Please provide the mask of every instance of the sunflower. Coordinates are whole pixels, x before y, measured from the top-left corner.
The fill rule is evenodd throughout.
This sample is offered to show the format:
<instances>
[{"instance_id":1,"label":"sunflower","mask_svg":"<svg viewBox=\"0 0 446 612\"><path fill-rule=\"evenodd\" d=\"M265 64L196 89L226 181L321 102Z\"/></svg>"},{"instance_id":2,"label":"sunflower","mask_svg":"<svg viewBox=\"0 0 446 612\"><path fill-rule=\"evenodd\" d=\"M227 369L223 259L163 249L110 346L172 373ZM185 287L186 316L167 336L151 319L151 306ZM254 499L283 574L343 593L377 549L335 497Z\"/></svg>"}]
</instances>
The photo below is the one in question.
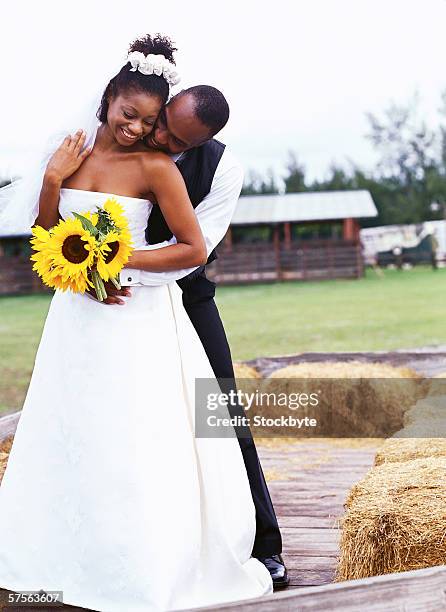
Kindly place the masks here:
<instances>
[{"instance_id":1,"label":"sunflower","mask_svg":"<svg viewBox=\"0 0 446 612\"><path fill-rule=\"evenodd\" d=\"M131 234L121 206L113 197L105 201L104 208L97 207L97 212L86 211L81 214L73 213L74 217L59 221L57 225L48 230L38 226L33 226L31 243L35 251L30 258L34 263L33 267L46 285L63 291L70 290L76 293L83 293L90 287L94 289L99 300L105 299L107 294L102 280L110 280L119 288L116 278L129 258L132 248Z\"/></svg>"},{"instance_id":2,"label":"sunflower","mask_svg":"<svg viewBox=\"0 0 446 612\"><path fill-rule=\"evenodd\" d=\"M83 293L87 290L88 286L93 286L91 282L89 281L85 272L81 272L67 277L63 268L56 266L47 273L43 279L48 285L60 290L65 291L68 289L76 293Z\"/></svg>"},{"instance_id":3,"label":"sunflower","mask_svg":"<svg viewBox=\"0 0 446 612\"><path fill-rule=\"evenodd\" d=\"M94 263L95 251L97 244L95 238L86 230L82 226L80 220L76 219L69 219L59 222L51 231L51 238L47 244L46 247L53 258L54 264L61 266L65 278L76 275L82 271L84 272Z\"/></svg>"},{"instance_id":4,"label":"sunflower","mask_svg":"<svg viewBox=\"0 0 446 612\"><path fill-rule=\"evenodd\" d=\"M33 236L30 241L34 248L40 248L48 242L51 236L50 232L38 225L31 227L31 232Z\"/></svg>"},{"instance_id":5,"label":"sunflower","mask_svg":"<svg viewBox=\"0 0 446 612\"><path fill-rule=\"evenodd\" d=\"M68 289L83 293L90 284L87 277L87 269L94 263L95 255L96 240L88 231L84 230L79 220L75 219L69 219L60 222L48 231L39 226L33 227L31 243L36 252L30 258L34 263L33 268L42 279L46 285L64 291Z\"/></svg>"},{"instance_id":6,"label":"sunflower","mask_svg":"<svg viewBox=\"0 0 446 612\"><path fill-rule=\"evenodd\" d=\"M89 280L85 271L74 274L68 275L65 269L58 265L54 265L53 260L46 260L44 261L38 261L34 264L33 268L39 275L42 279L43 283L52 288L59 289L63 291L69 289L75 292L84 293L88 286L93 286ZM37 253L34 257L39 256Z\"/></svg>"},{"instance_id":7,"label":"sunflower","mask_svg":"<svg viewBox=\"0 0 446 612\"><path fill-rule=\"evenodd\" d=\"M51 233L40 226L35 226L31 229L33 237L30 241L33 248L36 252L31 255L30 260L35 262L32 269L37 272L39 276L43 277L51 268L53 262L53 258L51 253L47 247L51 239Z\"/></svg>"},{"instance_id":8,"label":"sunflower","mask_svg":"<svg viewBox=\"0 0 446 612\"><path fill-rule=\"evenodd\" d=\"M119 230L128 230L128 225L126 217L124 215L124 211L122 207L119 203L115 198L110 198L106 200L102 208L109 214L110 218L115 225Z\"/></svg>"},{"instance_id":9,"label":"sunflower","mask_svg":"<svg viewBox=\"0 0 446 612\"><path fill-rule=\"evenodd\" d=\"M128 232L124 231L119 233L115 231L110 231L97 249L97 269L100 276L103 280L108 281L111 277L115 279L128 260L132 250L130 236Z\"/></svg>"}]
</instances>

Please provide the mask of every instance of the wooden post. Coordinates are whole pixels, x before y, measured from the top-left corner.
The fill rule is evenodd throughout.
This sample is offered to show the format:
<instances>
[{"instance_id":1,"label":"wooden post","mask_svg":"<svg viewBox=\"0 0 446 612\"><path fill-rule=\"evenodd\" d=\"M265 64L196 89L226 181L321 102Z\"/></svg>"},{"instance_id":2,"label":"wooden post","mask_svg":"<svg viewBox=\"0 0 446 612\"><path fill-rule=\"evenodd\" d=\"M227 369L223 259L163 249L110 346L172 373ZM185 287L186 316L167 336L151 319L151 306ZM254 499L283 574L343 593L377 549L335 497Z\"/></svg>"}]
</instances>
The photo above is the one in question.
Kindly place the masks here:
<instances>
[{"instance_id":1,"label":"wooden post","mask_svg":"<svg viewBox=\"0 0 446 612\"><path fill-rule=\"evenodd\" d=\"M232 251L233 240L232 233L232 229L233 228L229 227L225 237L225 247L228 251Z\"/></svg>"},{"instance_id":2,"label":"wooden post","mask_svg":"<svg viewBox=\"0 0 446 612\"><path fill-rule=\"evenodd\" d=\"M361 247L359 240L358 240L356 245L357 267L357 278L359 278L363 277L365 272L364 268L364 264L362 252Z\"/></svg>"},{"instance_id":3,"label":"wooden post","mask_svg":"<svg viewBox=\"0 0 446 612\"><path fill-rule=\"evenodd\" d=\"M359 240L359 236L360 228L358 220L352 218L348 218L343 220L343 240Z\"/></svg>"},{"instance_id":4,"label":"wooden post","mask_svg":"<svg viewBox=\"0 0 446 612\"><path fill-rule=\"evenodd\" d=\"M284 225L284 234L285 248L290 251L291 245L291 229L290 222L285 222Z\"/></svg>"},{"instance_id":5,"label":"wooden post","mask_svg":"<svg viewBox=\"0 0 446 612\"><path fill-rule=\"evenodd\" d=\"M280 228L279 224L275 224L273 228L273 237L274 251L276 267L276 272L277 280L282 280L282 274L280 256Z\"/></svg>"},{"instance_id":6,"label":"wooden post","mask_svg":"<svg viewBox=\"0 0 446 612\"><path fill-rule=\"evenodd\" d=\"M327 258L329 274L329 278L332 279L336 277L336 275L334 263L334 257L333 242L331 241L327 241Z\"/></svg>"},{"instance_id":7,"label":"wooden post","mask_svg":"<svg viewBox=\"0 0 446 612\"><path fill-rule=\"evenodd\" d=\"M343 220L343 239L346 240L353 240L354 238L354 220L351 218L347 218Z\"/></svg>"}]
</instances>

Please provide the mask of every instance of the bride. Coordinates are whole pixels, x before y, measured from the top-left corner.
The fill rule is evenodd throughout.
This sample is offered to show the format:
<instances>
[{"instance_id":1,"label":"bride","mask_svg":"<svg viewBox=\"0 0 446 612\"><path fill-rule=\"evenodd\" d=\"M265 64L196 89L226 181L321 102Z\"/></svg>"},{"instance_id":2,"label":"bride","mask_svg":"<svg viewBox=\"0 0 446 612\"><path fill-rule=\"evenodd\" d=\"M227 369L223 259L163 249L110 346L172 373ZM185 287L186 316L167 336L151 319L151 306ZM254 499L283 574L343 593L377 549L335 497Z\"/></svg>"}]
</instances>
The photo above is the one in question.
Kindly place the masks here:
<instances>
[{"instance_id":1,"label":"bride","mask_svg":"<svg viewBox=\"0 0 446 612\"><path fill-rule=\"evenodd\" d=\"M104 306L87 294L54 291L37 354L33 372L0 490L0 588L15 590L62 590L64 603L105 612L178 610L261 596L272 592L271 576L265 566L251 555L255 534L255 510L240 448L236 438L208 439L194 437L194 378L215 379L203 348L182 305L181 292L176 283L156 286L137 286L123 307ZM96 209L113 193L126 213L135 249L133 256L142 267L156 260L158 269L177 267L180 256L183 268L201 264L206 258L204 242L179 171L167 155L149 151L139 143L150 131L175 79L172 47L168 38L147 36L132 43L128 60L105 88L94 131L67 137L48 160L38 203L32 203L32 221L47 228L77 212ZM152 205L159 205L178 243L162 248L147 248L145 230ZM148 74L148 61L153 61L159 74ZM84 149L85 139L93 145Z\"/></svg>"}]
</instances>

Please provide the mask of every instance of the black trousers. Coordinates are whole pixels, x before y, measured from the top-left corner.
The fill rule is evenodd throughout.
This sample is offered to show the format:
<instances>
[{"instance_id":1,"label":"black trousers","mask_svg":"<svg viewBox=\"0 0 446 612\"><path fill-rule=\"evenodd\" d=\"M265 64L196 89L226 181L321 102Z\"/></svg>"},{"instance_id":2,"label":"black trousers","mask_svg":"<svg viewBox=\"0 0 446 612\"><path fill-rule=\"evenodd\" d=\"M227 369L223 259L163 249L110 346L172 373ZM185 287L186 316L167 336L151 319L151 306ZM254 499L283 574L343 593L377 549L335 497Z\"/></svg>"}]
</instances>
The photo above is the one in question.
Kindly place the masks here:
<instances>
[{"instance_id":1,"label":"black trousers","mask_svg":"<svg viewBox=\"0 0 446 612\"><path fill-rule=\"evenodd\" d=\"M224 379L222 391L227 393L231 388L235 390L236 386L230 350L222 322L214 300L215 290L215 284L206 278L204 272L193 280L183 279L177 282L183 291L183 304L194 327L202 343L217 380ZM241 450L246 468L256 512L256 535L252 555L257 558L280 554L282 550L282 540L277 520L252 436L248 430L249 437L238 437ZM245 414L242 405L230 409L231 416ZM246 436L246 428L243 428L244 436Z\"/></svg>"}]
</instances>

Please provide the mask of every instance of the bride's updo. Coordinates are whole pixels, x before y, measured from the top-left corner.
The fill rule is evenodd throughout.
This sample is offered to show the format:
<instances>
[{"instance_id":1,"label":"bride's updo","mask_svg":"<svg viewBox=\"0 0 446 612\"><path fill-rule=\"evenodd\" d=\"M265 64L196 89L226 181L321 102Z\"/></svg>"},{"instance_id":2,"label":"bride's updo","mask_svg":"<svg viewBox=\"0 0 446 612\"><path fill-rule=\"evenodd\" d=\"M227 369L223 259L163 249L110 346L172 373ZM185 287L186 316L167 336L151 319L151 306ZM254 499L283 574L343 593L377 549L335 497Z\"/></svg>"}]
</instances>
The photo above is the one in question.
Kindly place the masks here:
<instances>
[{"instance_id":1,"label":"bride's updo","mask_svg":"<svg viewBox=\"0 0 446 612\"><path fill-rule=\"evenodd\" d=\"M98 119L103 123L107 122L108 104L109 97L115 97L123 91L134 90L147 93L159 97L164 105L167 101L169 93L169 85L167 81L163 76L159 76L155 74L142 74L139 70L131 71L131 65L128 61L121 69L117 75L110 80L103 94L97 114ZM177 49L169 38L156 33L153 37L149 34L132 42L129 48L129 53L134 52L139 52L145 55L151 54L164 56L170 62L175 66L174 53Z\"/></svg>"}]
</instances>

